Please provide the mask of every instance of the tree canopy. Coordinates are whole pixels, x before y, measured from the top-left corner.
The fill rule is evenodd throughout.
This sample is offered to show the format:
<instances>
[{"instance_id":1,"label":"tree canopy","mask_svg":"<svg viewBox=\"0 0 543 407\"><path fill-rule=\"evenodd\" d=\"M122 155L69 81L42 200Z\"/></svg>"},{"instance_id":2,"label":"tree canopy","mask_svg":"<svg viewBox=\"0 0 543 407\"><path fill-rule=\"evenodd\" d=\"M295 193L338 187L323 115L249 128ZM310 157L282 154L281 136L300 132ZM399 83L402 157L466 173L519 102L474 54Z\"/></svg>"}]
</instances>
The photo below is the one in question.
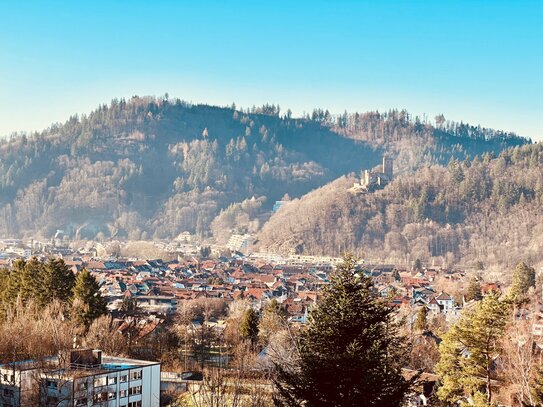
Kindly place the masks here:
<instances>
[{"instance_id":1,"label":"tree canopy","mask_svg":"<svg viewBox=\"0 0 543 407\"><path fill-rule=\"evenodd\" d=\"M491 293L484 297L482 301L478 303L475 309L466 311L458 322L445 334L439 347L440 359L436 367L436 372L441 380L437 395L441 400L451 404L466 402L466 398L470 397L477 400L485 405L491 405L493 398L493 380L497 379L495 362L500 353L500 342L505 331L510 304L505 301L500 301L498 293Z\"/></svg>"},{"instance_id":2,"label":"tree canopy","mask_svg":"<svg viewBox=\"0 0 543 407\"><path fill-rule=\"evenodd\" d=\"M75 285L73 290L74 294L74 304L73 311L75 319L83 325L88 328L93 321L106 313L106 302L100 295L98 283L88 270L84 269L76 276Z\"/></svg>"},{"instance_id":3,"label":"tree canopy","mask_svg":"<svg viewBox=\"0 0 543 407\"><path fill-rule=\"evenodd\" d=\"M355 271L356 261L352 256L347 256L331 277L331 285L325 290L323 299L310 312L308 325L301 333L298 343L299 359L298 365L294 367L276 365L278 374L275 384L278 389L277 404L287 406L305 405L314 407L321 406L400 406L411 383L402 377L401 366L406 354L404 339L398 334L398 324L394 319L394 312L389 305L376 299L371 292L372 284L370 279Z\"/></svg>"}]
</instances>

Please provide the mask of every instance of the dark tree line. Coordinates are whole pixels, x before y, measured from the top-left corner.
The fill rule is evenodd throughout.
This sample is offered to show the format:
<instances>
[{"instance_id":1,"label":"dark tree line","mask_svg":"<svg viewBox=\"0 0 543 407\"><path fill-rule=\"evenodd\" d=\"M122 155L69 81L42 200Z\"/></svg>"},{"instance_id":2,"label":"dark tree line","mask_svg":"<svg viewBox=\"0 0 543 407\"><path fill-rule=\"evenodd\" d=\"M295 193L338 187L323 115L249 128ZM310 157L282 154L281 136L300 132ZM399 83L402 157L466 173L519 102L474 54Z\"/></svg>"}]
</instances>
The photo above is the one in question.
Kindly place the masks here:
<instances>
[{"instance_id":1,"label":"dark tree line","mask_svg":"<svg viewBox=\"0 0 543 407\"><path fill-rule=\"evenodd\" d=\"M87 270L83 270L76 275L72 271L61 259L52 258L46 261L41 261L36 258L32 258L27 261L21 259L16 261L10 270L0 270L0 310L4 313L20 304L31 303L37 307L43 309L55 302L68 307L74 320L81 324L85 329L89 327L93 320L106 313L106 304L99 291L99 286L96 280Z\"/></svg>"}]
</instances>

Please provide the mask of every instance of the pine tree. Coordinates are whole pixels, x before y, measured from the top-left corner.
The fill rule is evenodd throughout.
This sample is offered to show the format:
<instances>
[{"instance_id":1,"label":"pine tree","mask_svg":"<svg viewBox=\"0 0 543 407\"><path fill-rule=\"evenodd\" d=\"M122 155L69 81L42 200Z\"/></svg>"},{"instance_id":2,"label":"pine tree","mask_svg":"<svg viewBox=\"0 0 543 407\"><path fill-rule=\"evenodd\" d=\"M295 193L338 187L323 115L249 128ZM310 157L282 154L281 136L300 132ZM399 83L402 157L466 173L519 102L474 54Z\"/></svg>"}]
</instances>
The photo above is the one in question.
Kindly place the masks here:
<instances>
[{"instance_id":1,"label":"pine tree","mask_svg":"<svg viewBox=\"0 0 543 407\"><path fill-rule=\"evenodd\" d=\"M428 310L426 306L422 306L419 310L417 314L417 318L416 319L414 328L419 331L425 331L427 328L427 318Z\"/></svg>"},{"instance_id":2,"label":"pine tree","mask_svg":"<svg viewBox=\"0 0 543 407\"><path fill-rule=\"evenodd\" d=\"M56 259L50 258L45 265L44 288L47 301L57 300L61 302L68 302L72 299L75 282L75 276L62 259Z\"/></svg>"},{"instance_id":3,"label":"pine tree","mask_svg":"<svg viewBox=\"0 0 543 407\"><path fill-rule=\"evenodd\" d=\"M478 400L484 399L487 404L492 404L492 395L491 380L495 379L494 368L494 361L500 350L500 341L504 335L509 307L509 303L500 301L498 293L491 293L478 303L476 308L462 317L445 335L439 347L440 359L436 367L436 372L440 379L441 384L437 394L442 401L452 404L456 404L469 396Z\"/></svg>"},{"instance_id":4,"label":"pine tree","mask_svg":"<svg viewBox=\"0 0 543 407\"><path fill-rule=\"evenodd\" d=\"M512 298L516 301L522 301L525 295L531 287L535 287L536 280L535 269L529 266L523 262L520 262L515 268L512 279L511 294Z\"/></svg>"},{"instance_id":5,"label":"pine tree","mask_svg":"<svg viewBox=\"0 0 543 407\"><path fill-rule=\"evenodd\" d=\"M302 332L298 341L299 359L297 368L292 368L276 363L277 376L274 382L279 392L274 401L281 406L372 406L400 406L412 383L404 379L401 369L402 363L407 357L404 339L398 333L398 327L392 307L373 297L371 279L355 272L356 260L351 256L346 256L342 265L332 274L330 286L325 290L323 300L310 312L308 325Z\"/></svg>"},{"instance_id":6,"label":"pine tree","mask_svg":"<svg viewBox=\"0 0 543 407\"><path fill-rule=\"evenodd\" d=\"M474 300L478 301L482 299L481 285L480 284L478 280L474 278L473 277L470 281L467 292L465 297L467 301Z\"/></svg>"},{"instance_id":7,"label":"pine tree","mask_svg":"<svg viewBox=\"0 0 543 407\"><path fill-rule=\"evenodd\" d=\"M73 308L75 320L88 328L93 320L106 313L106 302L101 296L99 290L99 286L95 278L90 273L87 269L83 269L77 276L75 280L75 285L73 290L74 296L74 303Z\"/></svg>"},{"instance_id":8,"label":"pine tree","mask_svg":"<svg viewBox=\"0 0 543 407\"><path fill-rule=\"evenodd\" d=\"M9 272L7 277L1 299L3 307L4 308L9 304L13 304L17 298L20 294L21 282L22 276L26 262L21 259L19 259L14 262L12 269Z\"/></svg>"},{"instance_id":9,"label":"pine tree","mask_svg":"<svg viewBox=\"0 0 543 407\"><path fill-rule=\"evenodd\" d=\"M20 274L20 279L19 294L24 303L29 300L33 300L40 306L44 306L47 302L46 298L47 294L44 289L45 275L43 264L36 257L32 257L29 261L25 262L23 268L18 270Z\"/></svg>"},{"instance_id":10,"label":"pine tree","mask_svg":"<svg viewBox=\"0 0 543 407\"><path fill-rule=\"evenodd\" d=\"M258 339L259 327L259 319L258 315L252 307L247 309L242 318L240 326L240 335L245 339L250 340L252 344L256 343Z\"/></svg>"}]
</instances>

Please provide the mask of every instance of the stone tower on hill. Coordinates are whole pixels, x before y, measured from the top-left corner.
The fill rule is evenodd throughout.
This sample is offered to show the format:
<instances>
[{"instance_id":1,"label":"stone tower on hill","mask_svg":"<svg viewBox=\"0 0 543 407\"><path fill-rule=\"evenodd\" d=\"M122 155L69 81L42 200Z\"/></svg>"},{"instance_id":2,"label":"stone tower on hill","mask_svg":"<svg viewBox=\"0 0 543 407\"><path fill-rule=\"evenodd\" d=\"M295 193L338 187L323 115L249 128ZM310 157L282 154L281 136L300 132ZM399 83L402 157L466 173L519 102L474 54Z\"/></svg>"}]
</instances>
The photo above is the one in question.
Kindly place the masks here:
<instances>
[{"instance_id":1,"label":"stone tower on hill","mask_svg":"<svg viewBox=\"0 0 543 407\"><path fill-rule=\"evenodd\" d=\"M393 159L389 156L385 154L383 157L383 162L382 167L383 167L382 171L387 177L389 181L392 180L393 176Z\"/></svg>"}]
</instances>

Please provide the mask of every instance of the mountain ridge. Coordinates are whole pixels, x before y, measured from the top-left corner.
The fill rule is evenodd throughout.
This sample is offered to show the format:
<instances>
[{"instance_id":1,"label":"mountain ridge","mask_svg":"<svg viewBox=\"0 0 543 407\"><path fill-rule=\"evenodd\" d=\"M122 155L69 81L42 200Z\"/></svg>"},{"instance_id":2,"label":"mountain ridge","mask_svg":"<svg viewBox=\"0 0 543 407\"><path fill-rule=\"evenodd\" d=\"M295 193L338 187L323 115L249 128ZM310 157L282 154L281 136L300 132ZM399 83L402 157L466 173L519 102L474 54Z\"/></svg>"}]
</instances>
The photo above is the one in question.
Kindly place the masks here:
<instances>
[{"instance_id":1,"label":"mountain ridge","mask_svg":"<svg viewBox=\"0 0 543 407\"><path fill-rule=\"evenodd\" d=\"M446 163L453 157L463 159L489 151L498 152L512 146L531 142L512 133L489 132L480 128L460 126L439 129L411 117L404 111L333 116L317 109L311 117L292 118L288 112L281 116L279 106L268 105L244 111L229 107L190 104L177 99L135 97L129 100L116 99L86 115L73 116L63 124L56 124L41 132L0 141L0 236L52 236L59 228L73 238L106 239L114 236L130 239L171 238L185 230L207 237L211 236L213 224L221 224L219 215L253 197L258 198L259 208L251 208L252 213L261 213L270 209L274 201L286 194L299 197L343 175L376 166L385 150L395 156L397 173L412 171L423 163ZM473 134L463 134L458 129L472 129Z\"/></svg>"},{"instance_id":2,"label":"mountain ridge","mask_svg":"<svg viewBox=\"0 0 543 407\"><path fill-rule=\"evenodd\" d=\"M470 161L451 160L447 167L433 165L422 168L412 174L400 175L384 188L373 193L354 194L348 190L355 178L342 177L285 205L263 227L258 236L257 245L260 250L285 253L328 254L339 255L344 251L353 252L360 256L386 262L411 265L417 258L428 264L451 266L459 263L492 267L511 267L523 260L537 265L543 262L542 218L539 210L543 200L543 145L539 143L505 150L497 157L488 154Z\"/></svg>"}]
</instances>

